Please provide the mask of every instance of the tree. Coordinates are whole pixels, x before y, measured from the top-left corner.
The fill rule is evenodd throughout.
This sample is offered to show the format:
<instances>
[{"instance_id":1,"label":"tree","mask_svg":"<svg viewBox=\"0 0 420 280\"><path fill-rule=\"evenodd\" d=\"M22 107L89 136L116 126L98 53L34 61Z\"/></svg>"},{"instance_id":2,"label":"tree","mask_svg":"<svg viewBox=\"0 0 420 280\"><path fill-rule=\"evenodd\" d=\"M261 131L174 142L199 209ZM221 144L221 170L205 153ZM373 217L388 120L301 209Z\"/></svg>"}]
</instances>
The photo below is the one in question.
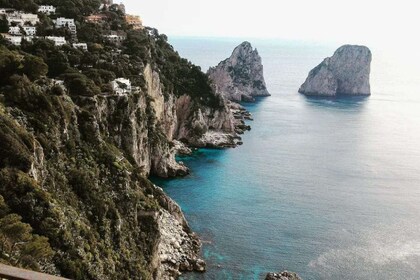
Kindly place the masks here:
<instances>
[{"instance_id":1,"label":"tree","mask_svg":"<svg viewBox=\"0 0 420 280\"><path fill-rule=\"evenodd\" d=\"M49 68L48 76L53 78L58 76L62 74L67 70L71 67L70 66L68 62L68 59L66 55L59 51L54 51L47 59L48 68Z\"/></svg>"},{"instance_id":2,"label":"tree","mask_svg":"<svg viewBox=\"0 0 420 280\"><path fill-rule=\"evenodd\" d=\"M35 4L33 0L0 0L0 7L17 9L18 10L22 10L26 12L29 12L36 13L38 9L38 5Z\"/></svg>"},{"instance_id":3,"label":"tree","mask_svg":"<svg viewBox=\"0 0 420 280\"><path fill-rule=\"evenodd\" d=\"M3 85L8 84L10 76L17 73L21 68L21 63L22 57L16 52L8 50L6 47L0 46L0 74L1 72L0 79L0 85Z\"/></svg>"},{"instance_id":4,"label":"tree","mask_svg":"<svg viewBox=\"0 0 420 280\"><path fill-rule=\"evenodd\" d=\"M31 80L35 80L41 78L39 77L45 76L48 72L48 66L42 59L42 58L28 54L25 57L23 65L23 70L24 72Z\"/></svg>"},{"instance_id":5,"label":"tree","mask_svg":"<svg viewBox=\"0 0 420 280\"><path fill-rule=\"evenodd\" d=\"M22 222L22 217L16 214L10 214L0 219L0 260L11 265L40 271L40 265L48 259L51 258L54 253L48 242L48 238L32 234L32 227L28 224Z\"/></svg>"},{"instance_id":6,"label":"tree","mask_svg":"<svg viewBox=\"0 0 420 280\"><path fill-rule=\"evenodd\" d=\"M72 72L74 73L66 73L61 76L64 80L67 87L68 88L71 95L79 96L92 96L100 94L100 90L95 84L92 80L88 79L85 75L82 74L77 72Z\"/></svg>"},{"instance_id":7,"label":"tree","mask_svg":"<svg viewBox=\"0 0 420 280\"><path fill-rule=\"evenodd\" d=\"M4 15L0 16L0 33L8 33L9 29L8 21L6 19Z\"/></svg>"}]
</instances>

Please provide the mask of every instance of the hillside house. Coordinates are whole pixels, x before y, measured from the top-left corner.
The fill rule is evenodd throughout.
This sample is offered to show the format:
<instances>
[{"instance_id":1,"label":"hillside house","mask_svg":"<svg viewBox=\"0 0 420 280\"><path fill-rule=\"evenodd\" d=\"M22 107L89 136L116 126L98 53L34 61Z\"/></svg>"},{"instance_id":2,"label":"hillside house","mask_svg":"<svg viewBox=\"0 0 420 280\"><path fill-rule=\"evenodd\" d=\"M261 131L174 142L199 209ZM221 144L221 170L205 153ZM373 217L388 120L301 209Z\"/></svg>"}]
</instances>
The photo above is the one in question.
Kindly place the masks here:
<instances>
[{"instance_id":1,"label":"hillside house","mask_svg":"<svg viewBox=\"0 0 420 280\"><path fill-rule=\"evenodd\" d=\"M125 20L127 24L132 26L134 30L138 30L143 29L143 24L141 19L140 16L130 15L126 15L125 18Z\"/></svg>"},{"instance_id":2,"label":"hillside house","mask_svg":"<svg viewBox=\"0 0 420 280\"><path fill-rule=\"evenodd\" d=\"M39 5L38 11L39 13L43 13L48 15L55 14L56 10L56 7L55 7L51 5L41 5L40 7Z\"/></svg>"},{"instance_id":3,"label":"hillside house","mask_svg":"<svg viewBox=\"0 0 420 280\"><path fill-rule=\"evenodd\" d=\"M110 42L114 43L117 45L121 45L124 40L126 40L127 36L127 35L125 32L121 31L111 31L110 34L106 35L103 35L104 39L109 41Z\"/></svg>"},{"instance_id":4,"label":"hillside house","mask_svg":"<svg viewBox=\"0 0 420 280\"><path fill-rule=\"evenodd\" d=\"M89 50L88 49L88 47L86 43L74 43L72 44L73 48L81 49L85 51Z\"/></svg>"},{"instance_id":5,"label":"hillside house","mask_svg":"<svg viewBox=\"0 0 420 280\"><path fill-rule=\"evenodd\" d=\"M131 92L132 90L131 81L128 79L122 78L118 78L111 82L112 87L114 92L119 95L123 95Z\"/></svg>"},{"instance_id":6,"label":"hillside house","mask_svg":"<svg viewBox=\"0 0 420 280\"><path fill-rule=\"evenodd\" d=\"M12 36L12 35L5 33L0 34L8 41L12 44L16 46L20 46L22 41L22 36Z\"/></svg>"},{"instance_id":7,"label":"hillside house","mask_svg":"<svg viewBox=\"0 0 420 280\"><path fill-rule=\"evenodd\" d=\"M40 21L38 16L37 14L23 13L19 11L15 11L14 13L10 13L6 14L6 18L10 26L11 25L18 25L22 26L26 24L35 25Z\"/></svg>"},{"instance_id":8,"label":"hillside house","mask_svg":"<svg viewBox=\"0 0 420 280\"><path fill-rule=\"evenodd\" d=\"M63 28L68 27L71 33L71 34L75 36L77 34L77 30L74 19L69 19L62 17L52 21L54 22L56 27L59 28Z\"/></svg>"},{"instance_id":9,"label":"hillside house","mask_svg":"<svg viewBox=\"0 0 420 280\"><path fill-rule=\"evenodd\" d=\"M19 35L23 35L21 34L21 30L20 26L10 26L9 28L9 32L7 32L11 35L14 35L18 36Z\"/></svg>"},{"instance_id":10,"label":"hillside house","mask_svg":"<svg viewBox=\"0 0 420 280\"><path fill-rule=\"evenodd\" d=\"M65 37L50 36L46 36L45 39L50 40L54 42L55 46L61 46L67 43L65 39Z\"/></svg>"},{"instance_id":11,"label":"hillside house","mask_svg":"<svg viewBox=\"0 0 420 280\"><path fill-rule=\"evenodd\" d=\"M19 35L35 36L36 34L36 27L32 26L10 26L9 29L9 34L12 35L21 36ZM23 29L23 33L22 31Z\"/></svg>"},{"instance_id":12,"label":"hillside house","mask_svg":"<svg viewBox=\"0 0 420 280\"><path fill-rule=\"evenodd\" d=\"M86 17L85 19L87 22L96 23L101 23L107 20L108 18L108 16L104 14L93 14L91 15Z\"/></svg>"}]
</instances>

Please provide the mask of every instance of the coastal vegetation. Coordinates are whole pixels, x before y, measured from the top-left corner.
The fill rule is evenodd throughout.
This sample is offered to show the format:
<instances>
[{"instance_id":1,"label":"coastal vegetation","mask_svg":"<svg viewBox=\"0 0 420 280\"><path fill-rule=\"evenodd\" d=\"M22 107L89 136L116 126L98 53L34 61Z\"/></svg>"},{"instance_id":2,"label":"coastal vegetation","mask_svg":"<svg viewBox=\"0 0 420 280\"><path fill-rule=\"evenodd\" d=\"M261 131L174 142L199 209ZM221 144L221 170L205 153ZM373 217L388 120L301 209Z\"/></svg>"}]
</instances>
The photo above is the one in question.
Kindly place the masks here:
<instances>
[{"instance_id":1,"label":"coastal vegetation","mask_svg":"<svg viewBox=\"0 0 420 280\"><path fill-rule=\"evenodd\" d=\"M174 211L167 198L145 177L151 172L158 172L156 166L146 166L151 157L168 159L170 146L152 104L156 101L146 95L147 84L144 72L147 65L159 74L165 100L186 95L193 100L195 108L220 108L222 100L214 94L207 77L201 69L179 55L168 42L166 36L151 28L134 30L126 22L122 11L112 8L103 12L109 20L99 23L85 21L85 16L99 12L99 0L8 1L0 0L0 7L35 13L39 4L56 5L58 13L50 16L39 14L40 22L36 24L38 36L28 40L23 38L20 47L2 38L0 44L0 262L76 279L151 279L156 269L156 250L159 239L157 219L161 211ZM117 78L128 79L135 90L120 96L114 93L111 83ZM52 20L60 16L74 18L77 26L77 38L67 28L57 28ZM68 43L60 46L44 36L64 36ZM121 42L108 41L105 36L116 33L125 35ZM87 50L79 49L71 45L77 41L87 43ZM134 138L143 145L133 152Z\"/></svg>"}]
</instances>

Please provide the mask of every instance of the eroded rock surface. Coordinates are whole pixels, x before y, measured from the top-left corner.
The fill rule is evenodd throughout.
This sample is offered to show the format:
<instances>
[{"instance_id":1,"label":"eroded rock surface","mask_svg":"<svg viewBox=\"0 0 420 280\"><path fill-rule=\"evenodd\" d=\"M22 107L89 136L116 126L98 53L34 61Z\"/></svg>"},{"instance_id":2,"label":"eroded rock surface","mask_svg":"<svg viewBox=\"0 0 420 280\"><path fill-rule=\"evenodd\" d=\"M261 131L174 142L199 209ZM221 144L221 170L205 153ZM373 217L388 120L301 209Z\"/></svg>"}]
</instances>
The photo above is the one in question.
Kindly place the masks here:
<instances>
[{"instance_id":1,"label":"eroded rock surface","mask_svg":"<svg viewBox=\"0 0 420 280\"><path fill-rule=\"evenodd\" d=\"M370 95L370 67L372 59L371 51L367 47L363 46L349 45L344 45L337 50L332 57L327 58L310 72L306 80L299 90L300 93L311 96L326 96L349 95Z\"/></svg>"},{"instance_id":2,"label":"eroded rock surface","mask_svg":"<svg viewBox=\"0 0 420 280\"><path fill-rule=\"evenodd\" d=\"M270 273L266 276L265 280L302 280L296 273L285 271L277 273Z\"/></svg>"},{"instance_id":3,"label":"eroded rock surface","mask_svg":"<svg viewBox=\"0 0 420 280\"><path fill-rule=\"evenodd\" d=\"M255 97L262 96L268 96L270 95L267 89L263 74L263 69L262 60L257 50L253 48L249 42L243 42L242 44L235 48L231 56L227 59L221 62L215 67L210 68L208 72L209 77L213 82L217 92L229 100L237 102L244 101L255 101Z\"/></svg>"}]
</instances>

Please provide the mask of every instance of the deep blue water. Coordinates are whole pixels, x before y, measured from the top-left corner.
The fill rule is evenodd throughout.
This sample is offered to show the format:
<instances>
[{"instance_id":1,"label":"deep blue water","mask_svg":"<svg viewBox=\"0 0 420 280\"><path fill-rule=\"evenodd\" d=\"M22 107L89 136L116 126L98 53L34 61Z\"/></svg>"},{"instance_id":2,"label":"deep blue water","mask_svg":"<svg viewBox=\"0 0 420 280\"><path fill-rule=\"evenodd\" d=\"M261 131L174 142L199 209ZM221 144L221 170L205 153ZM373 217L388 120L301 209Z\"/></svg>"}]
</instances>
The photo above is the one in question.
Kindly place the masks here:
<instances>
[{"instance_id":1,"label":"deep blue water","mask_svg":"<svg viewBox=\"0 0 420 280\"><path fill-rule=\"evenodd\" d=\"M203 255L208 264L208 272L204 274L187 274L183 279L262 279L266 272L286 269L297 272L305 279L420 279L420 73L396 60L390 60L387 51L373 50L374 58L372 69L372 96L367 98L316 99L302 96L296 92L309 71L325 57L330 56L338 46L293 42L253 41L263 59L267 84L272 96L246 106L254 115L252 130L243 137L244 145L235 149L219 150L199 150L193 156L181 159L191 168L192 173L187 178L157 181L168 194L180 204L193 228L203 240ZM241 41L177 38L170 41L180 53L205 69L228 56Z\"/></svg>"}]
</instances>

